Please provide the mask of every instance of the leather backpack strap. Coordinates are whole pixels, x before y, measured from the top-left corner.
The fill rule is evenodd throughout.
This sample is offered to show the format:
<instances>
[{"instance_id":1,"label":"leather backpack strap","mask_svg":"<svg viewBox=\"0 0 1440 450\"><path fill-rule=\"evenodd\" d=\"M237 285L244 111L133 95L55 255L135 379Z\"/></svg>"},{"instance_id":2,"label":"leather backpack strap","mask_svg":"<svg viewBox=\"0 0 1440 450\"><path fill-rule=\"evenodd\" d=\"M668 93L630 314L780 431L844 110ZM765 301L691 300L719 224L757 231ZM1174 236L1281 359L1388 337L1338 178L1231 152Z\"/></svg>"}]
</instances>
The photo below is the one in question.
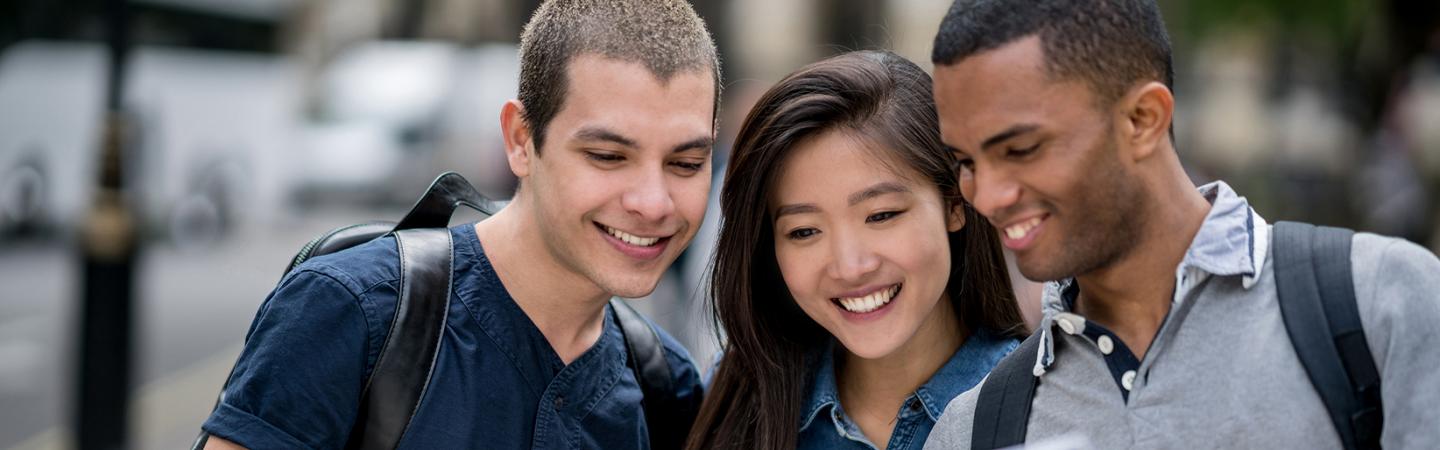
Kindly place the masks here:
<instances>
[{"instance_id":1,"label":"leather backpack strap","mask_svg":"<svg viewBox=\"0 0 1440 450\"><path fill-rule=\"evenodd\" d=\"M1292 222L1277 222L1275 226L1274 258L1276 287L1283 319L1297 355L1328 411L1346 449L1378 448L1383 422L1379 375L1366 339L1357 308L1350 261L1353 231Z\"/></svg>"},{"instance_id":2,"label":"leather backpack strap","mask_svg":"<svg viewBox=\"0 0 1440 450\"><path fill-rule=\"evenodd\" d=\"M395 226L395 230L423 228L446 228L456 208L460 206L467 206L489 216L500 210L500 204L484 197L462 176L453 172L446 172L437 177L407 213Z\"/></svg>"},{"instance_id":3,"label":"leather backpack strap","mask_svg":"<svg viewBox=\"0 0 1440 450\"><path fill-rule=\"evenodd\" d=\"M663 343L655 329L637 312L622 300L613 297L610 303L625 338L628 357L627 362L634 374L643 394L642 405L645 414L651 449L681 449L698 412L697 396L684 400L678 397L673 375L665 358Z\"/></svg>"},{"instance_id":4,"label":"leather backpack strap","mask_svg":"<svg viewBox=\"0 0 1440 450\"><path fill-rule=\"evenodd\" d=\"M396 235L401 257L401 292L392 324L360 401L360 411L348 442L347 448L395 448L428 385L430 371L438 351L439 334L444 327L451 283L452 253L448 223L457 206L468 206L489 217L504 204L486 199L458 173L446 172L436 178L399 223L378 221L347 226L333 230L307 243L288 264L286 274L310 258L340 251L389 233ZM204 449L210 435L202 430L192 444L192 450ZM402 415L377 416L382 411L393 412L401 404L410 406ZM388 446L370 446L371 435L390 442ZM384 380L377 380L383 367L388 367ZM228 387L234 375L233 368L223 387ZM397 395L404 399L404 403L391 403ZM383 364L388 354L390 360L407 359ZM223 401L223 388L215 407ZM417 232L402 234L400 230L413 230ZM368 405L382 405L374 409Z\"/></svg>"},{"instance_id":5,"label":"leather backpack strap","mask_svg":"<svg viewBox=\"0 0 1440 450\"><path fill-rule=\"evenodd\" d=\"M1039 330L1023 341L1019 347L1000 361L980 389L972 422L971 449L984 450L1016 446L1024 443L1032 403L1039 379L1032 371L1039 351L1040 335Z\"/></svg>"},{"instance_id":6,"label":"leather backpack strap","mask_svg":"<svg viewBox=\"0 0 1440 450\"><path fill-rule=\"evenodd\" d=\"M426 228L395 231L401 262L399 297L394 317L384 344L361 398L356 422L346 448L359 450L385 450L397 448L428 388L445 326L451 288L452 260L452 245L450 231L445 228Z\"/></svg>"}]
</instances>

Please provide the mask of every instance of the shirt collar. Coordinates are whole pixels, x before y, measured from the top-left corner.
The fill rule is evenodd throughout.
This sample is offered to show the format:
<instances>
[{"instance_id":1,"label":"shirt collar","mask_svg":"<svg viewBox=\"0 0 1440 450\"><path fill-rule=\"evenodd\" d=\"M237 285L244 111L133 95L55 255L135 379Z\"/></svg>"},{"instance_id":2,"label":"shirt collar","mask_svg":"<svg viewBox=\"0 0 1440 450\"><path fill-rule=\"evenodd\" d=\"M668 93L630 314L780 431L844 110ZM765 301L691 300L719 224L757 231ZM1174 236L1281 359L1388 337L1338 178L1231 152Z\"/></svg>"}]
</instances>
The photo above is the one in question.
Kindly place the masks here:
<instances>
[{"instance_id":1,"label":"shirt collar","mask_svg":"<svg viewBox=\"0 0 1440 450\"><path fill-rule=\"evenodd\" d=\"M986 329L980 329L967 338L965 342L946 363L931 378L916 391L916 395L925 407L927 413L932 421L937 421L950 401L960 394L972 388L985 378L1001 359L1018 347L1019 343L1016 339L1002 337Z\"/></svg>"},{"instance_id":2,"label":"shirt collar","mask_svg":"<svg viewBox=\"0 0 1440 450\"><path fill-rule=\"evenodd\" d=\"M1000 360L1020 345L1017 340L1000 336L988 330L982 329L971 335L951 357L928 381L918 388L913 396L921 401L927 415L933 423L937 421L950 401L961 393L972 388L980 382ZM835 343L833 338L817 359L810 389L803 407L800 427L802 431L811 425L820 413L839 404L837 383L835 373Z\"/></svg>"},{"instance_id":3,"label":"shirt collar","mask_svg":"<svg viewBox=\"0 0 1440 450\"><path fill-rule=\"evenodd\" d=\"M834 340L832 339L824 347L813 367L810 389L803 405L800 430L806 429L821 411L832 407L838 403L838 389L835 377L834 364Z\"/></svg>"},{"instance_id":4,"label":"shirt collar","mask_svg":"<svg viewBox=\"0 0 1440 450\"><path fill-rule=\"evenodd\" d=\"M541 331L508 293L485 252L472 223L454 228L456 234L452 238L468 242L468 245L455 245L452 291L480 329L521 375L526 387L538 398L555 383L556 377L567 371L567 395L587 398L601 394L615 382L628 367L623 333L607 304L601 335L592 346L567 365L553 349Z\"/></svg>"},{"instance_id":5,"label":"shirt collar","mask_svg":"<svg viewBox=\"0 0 1440 450\"><path fill-rule=\"evenodd\" d=\"M1246 278L1248 288L1258 276L1268 247L1268 235L1264 219L1254 212L1245 198L1238 195L1223 181L1216 181L1200 187L1199 191L1212 206L1200 229L1194 238L1181 264L1181 268L1192 267L1212 275L1227 276L1242 276Z\"/></svg>"},{"instance_id":6,"label":"shirt collar","mask_svg":"<svg viewBox=\"0 0 1440 450\"><path fill-rule=\"evenodd\" d=\"M1250 289L1259 278L1269 249L1269 227L1265 220L1252 209L1245 198L1237 194L1222 180L1199 187L1199 191L1211 205L1210 210L1177 269L1176 274L1193 271L1216 276L1241 276L1244 289ZM1042 317L1039 328L1041 343L1033 371L1035 376L1043 375L1054 361L1054 343L1052 329L1059 314L1071 312L1074 298L1079 294L1074 277L1045 283L1042 299Z\"/></svg>"}]
</instances>

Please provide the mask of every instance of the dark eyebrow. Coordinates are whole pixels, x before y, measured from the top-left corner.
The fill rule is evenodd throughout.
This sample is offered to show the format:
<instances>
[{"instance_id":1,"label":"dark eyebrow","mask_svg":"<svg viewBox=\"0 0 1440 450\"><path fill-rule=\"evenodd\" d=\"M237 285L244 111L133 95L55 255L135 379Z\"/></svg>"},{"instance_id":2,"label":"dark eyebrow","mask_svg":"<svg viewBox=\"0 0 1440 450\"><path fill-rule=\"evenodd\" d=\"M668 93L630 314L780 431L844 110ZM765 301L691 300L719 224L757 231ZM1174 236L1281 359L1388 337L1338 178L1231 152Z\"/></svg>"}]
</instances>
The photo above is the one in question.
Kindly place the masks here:
<instances>
[{"instance_id":1,"label":"dark eyebrow","mask_svg":"<svg viewBox=\"0 0 1440 450\"><path fill-rule=\"evenodd\" d=\"M601 141L610 142L630 148L638 148L636 141L611 130L598 127L586 127L576 132L575 136L580 140L591 141ZM672 153L678 153L690 150L702 150L709 154L716 140L710 136L702 136L677 145L672 149Z\"/></svg>"},{"instance_id":2,"label":"dark eyebrow","mask_svg":"<svg viewBox=\"0 0 1440 450\"><path fill-rule=\"evenodd\" d=\"M893 182L881 182L863 190L852 194L848 199L848 204L852 206L871 198L886 194L895 193L908 193L912 191L909 188L899 183ZM814 213L820 211L816 205L808 203L784 205L778 208L774 214L775 220L785 215L805 213Z\"/></svg>"},{"instance_id":3,"label":"dark eyebrow","mask_svg":"<svg viewBox=\"0 0 1440 450\"><path fill-rule=\"evenodd\" d=\"M1004 131L992 136L984 141L981 146L981 151L984 151L994 146L1017 136L1037 130L1039 126L1035 124L1018 124Z\"/></svg>"},{"instance_id":4,"label":"dark eyebrow","mask_svg":"<svg viewBox=\"0 0 1440 450\"><path fill-rule=\"evenodd\" d=\"M585 127L576 132L575 137L581 140L590 141L603 141L615 143L625 147L636 148L637 144L634 140L619 134L609 129L594 127Z\"/></svg>"},{"instance_id":5,"label":"dark eyebrow","mask_svg":"<svg viewBox=\"0 0 1440 450\"><path fill-rule=\"evenodd\" d=\"M911 192L909 188L901 184L894 182L882 182L851 195L848 200L848 204L852 206L871 198L890 193L906 193Z\"/></svg>"},{"instance_id":6,"label":"dark eyebrow","mask_svg":"<svg viewBox=\"0 0 1440 450\"><path fill-rule=\"evenodd\" d=\"M806 213L814 213L819 211L819 209L816 205L807 203L797 204L784 205L778 208L774 214L774 220L777 221L782 217L786 215Z\"/></svg>"},{"instance_id":7,"label":"dark eyebrow","mask_svg":"<svg viewBox=\"0 0 1440 450\"><path fill-rule=\"evenodd\" d=\"M673 148L672 153L678 153L690 150L701 150L708 154L711 152L715 139L710 136L696 138L678 145Z\"/></svg>"}]
</instances>

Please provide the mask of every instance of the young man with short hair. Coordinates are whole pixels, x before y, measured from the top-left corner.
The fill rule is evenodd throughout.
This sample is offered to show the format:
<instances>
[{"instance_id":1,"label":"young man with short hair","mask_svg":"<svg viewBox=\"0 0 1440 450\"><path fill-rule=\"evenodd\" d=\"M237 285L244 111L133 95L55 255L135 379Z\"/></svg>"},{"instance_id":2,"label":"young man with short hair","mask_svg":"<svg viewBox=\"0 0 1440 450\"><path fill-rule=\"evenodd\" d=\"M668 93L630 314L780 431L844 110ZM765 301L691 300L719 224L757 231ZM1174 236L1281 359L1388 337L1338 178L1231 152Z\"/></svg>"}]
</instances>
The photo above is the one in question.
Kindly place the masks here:
<instances>
[{"instance_id":1,"label":"young man with short hair","mask_svg":"<svg viewBox=\"0 0 1440 450\"><path fill-rule=\"evenodd\" d=\"M1323 342L1291 342L1277 292L1275 229L1223 181L1195 188L1181 166L1170 132L1174 106L1170 43L1157 7L1151 0L959 0L943 21L934 47L935 91L943 138L961 160L962 193L999 229L1027 279L1048 281L1043 302L1044 315L1028 360L1018 351L1009 357L1035 385L1027 416L1021 415L1018 433L1029 442L1078 432L1096 448L1338 448L1343 441L1295 348ZM1354 301L1382 385L1383 433L1378 441L1386 448L1430 447L1440 440L1440 377L1433 372L1440 362L1440 260L1412 242L1356 232L1348 259L1353 271ZM933 449L970 448L983 423L1008 417L977 417L977 403L987 385L998 383L999 368L983 384L952 401L926 446Z\"/></svg>"},{"instance_id":2,"label":"young man with short hair","mask_svg":"<svg viewBox=\"0 0 1440 450\"><path fill-rule=\"evenodd\" d=\"M399 444L400 448L649 448L641 388L627 364L625 339L606 303L612 296L641 297L650 292L702 223L710 182L710 154L714 137L719 68L714 43L699 16L681 0L555 0L542 3L522 34L519 99L505 103L501 115L509 167L522 181L511 203L488 220L451 228L454 259L450 302L433 377ZM350 437L364 383L384 342L396 306L399 263L395 239L385 238L304 263L283 280L259 311L222 402L203 427L212 435L207 448L342 448ZM691 358L671 337L659 332L676 394L682 402L698 401L702 388Z\"/></svg>"}]
</instances>

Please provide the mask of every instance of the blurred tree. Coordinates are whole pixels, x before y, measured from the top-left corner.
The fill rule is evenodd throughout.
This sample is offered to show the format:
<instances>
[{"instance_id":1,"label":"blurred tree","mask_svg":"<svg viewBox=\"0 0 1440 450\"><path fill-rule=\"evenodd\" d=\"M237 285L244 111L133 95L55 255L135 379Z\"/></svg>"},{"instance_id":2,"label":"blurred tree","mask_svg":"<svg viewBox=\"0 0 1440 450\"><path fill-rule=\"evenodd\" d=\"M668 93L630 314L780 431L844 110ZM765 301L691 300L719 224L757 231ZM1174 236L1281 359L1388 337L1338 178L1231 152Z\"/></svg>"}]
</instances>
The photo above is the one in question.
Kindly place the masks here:
<instances>
[{"instance_id":1,"label":"blurred tree","mask_svg":"<svg viewBox=\"0 0 1440 450\"><path fill-rule=\"evenodd\" d=\"M1355 41L1360 30L1355 21L1376 9L1376 2L1363 0L1162 0L1162 8L1166 9L1166 18L1180 18L1179 23L1170 23L1172 30L1179 30L1184 33L1197 36L1238 26L1267 26L1276 25L1285 29L1313 28L1327 32L1340 41Z\"/></svg>"},{"instance_id":2,"label":"blurred tree","mask_svg":"<svg viewBox=\"0 0 1440 450\"><path fill-rule=\"evenodd\" d=\"M1387 112L1392 111L1398 94L1406 88L1413 66L1429 52L1440 53L1440 1L1423 0L1160 0L1175 36L1178 55L1217 35L1239 31L1259 31L1272 47L1268 88L1272 103L1295 93L1298 87L1318 91L1337 104L1340 112L1363 138L1353 146L1347 146L1349 166L1336 176L1298 171L1282 165L1255 169L1251 175L1281 191L1298 187L1311 201L1288 194L1272 199L1278 218L1308 220L1347 226L1371 226L1370 218L1355 217L1370 204L1393 196L1395 192L1374 193L1376 187L1358 185L1371 182L1354 176L1364 171L1384 170L1386 180L1418 176L1405 162L1382 164L1396 157L1393 138L1386 142ZM1434 228L1439 206L1421 201L1408 208L1419 222L1387 231L1423 243ZM1430 192L1440 191L1440 180L1429 180ZM1399 149L1400 154L1419 149ZM1351 202L1343 201L1348 192Z\"/></svg>"},{"instance_id":3,"label":"blurred tree","mask_svg":"<svg viewBox=\"0 0 1440 450\"><path fill-rule=\"evenodd\" d=\"M1345 87L1347 111L1365 132L1375 131L1394 83L1401 80L1415 58L1425 51L1431 36L1440 24L1440 2L1427 0L1161 0L1172 29L1178 32L1177 41L1198 42L1212 33L1223 33L1239 28L1258 28L1271 30L1279 45L1292 46L1303 40L1307 48L1327 50L1339 66L1341 82Z\"/></svg>"}]
</instances>

